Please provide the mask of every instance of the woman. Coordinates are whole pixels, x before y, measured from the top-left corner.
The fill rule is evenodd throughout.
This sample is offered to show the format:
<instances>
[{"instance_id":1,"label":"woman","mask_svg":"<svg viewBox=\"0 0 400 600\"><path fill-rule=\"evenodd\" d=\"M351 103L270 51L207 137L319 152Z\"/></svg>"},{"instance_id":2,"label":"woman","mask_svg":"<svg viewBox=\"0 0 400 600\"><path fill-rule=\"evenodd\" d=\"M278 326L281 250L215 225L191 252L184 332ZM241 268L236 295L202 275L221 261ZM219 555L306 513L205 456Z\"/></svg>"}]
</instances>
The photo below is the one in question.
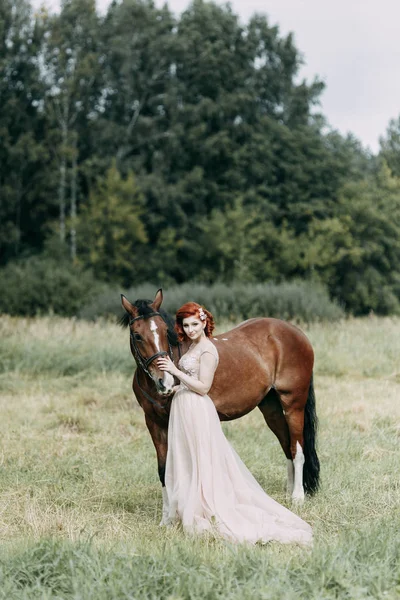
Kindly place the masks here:
<instances>
[{"instance_id":1,"label":"woman","mask_svg":"<svg viewBox=\"0 0 400 600\"><path fill-rule=\"evenodd\" d=\"M197 303L191 302L184 305L177 311L175 327L181 342L186 339L192 341L187 351L181 358L178 369L168 356L157 359L158 368L167 371L180 380L180 385L176 386L171 408L168 431L168 450L165 480L170 509L169 517L173 521L180 520L187 531L193 532L215 531L226 539L237 542L267 542L273 540L285 543L311 544L312 540L312 531L310 526L296 515L268 496L254 478L224 436L215 406L208 395L219 360L217 349L210 340L214 327L213 315Z\"/></svg>"}]
</instances>

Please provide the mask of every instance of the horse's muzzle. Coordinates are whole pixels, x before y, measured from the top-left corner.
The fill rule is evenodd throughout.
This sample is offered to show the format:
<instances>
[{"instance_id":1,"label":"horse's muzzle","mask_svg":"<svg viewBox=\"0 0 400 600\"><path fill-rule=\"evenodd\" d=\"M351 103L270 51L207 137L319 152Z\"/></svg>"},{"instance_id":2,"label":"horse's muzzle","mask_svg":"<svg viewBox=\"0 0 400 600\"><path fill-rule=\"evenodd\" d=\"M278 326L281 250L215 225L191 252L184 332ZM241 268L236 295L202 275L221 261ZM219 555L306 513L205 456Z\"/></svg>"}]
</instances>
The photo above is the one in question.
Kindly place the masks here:
<instances>
[{"instance_id":1,"label":"horse's muzzle","mask_svg":"<svg viewBox=\"0 0 400 600\"><path fill-rule=\"evenodd\" d=\"M156 381L156 385L158 393L163 396L168 396L172 394L173 390L172 386L167 385L167 387L163 381L164 380L160 378Z\"/></svg>"}]
</instances>

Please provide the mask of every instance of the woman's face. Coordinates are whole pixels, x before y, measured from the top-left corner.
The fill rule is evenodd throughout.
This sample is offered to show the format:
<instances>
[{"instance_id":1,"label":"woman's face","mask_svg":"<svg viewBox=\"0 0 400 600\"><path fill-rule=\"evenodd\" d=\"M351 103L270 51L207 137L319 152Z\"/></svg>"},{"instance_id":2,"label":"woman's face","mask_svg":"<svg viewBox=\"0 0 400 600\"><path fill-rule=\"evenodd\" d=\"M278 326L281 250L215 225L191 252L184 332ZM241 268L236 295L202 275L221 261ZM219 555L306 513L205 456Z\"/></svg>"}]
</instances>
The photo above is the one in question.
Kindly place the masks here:
<instances>
[{"instance_id":1,"label":"woman's face","mask_svg":"<svg viewBox=\"0 0 400 600\"><path fill-rule=\"evenodd\" d=\"M184 318L182 322L183 331L187 336L190 340L194 341L198 340L205 335L204 330L206 326L206 321L202 322L198 316L189 316L191 317Z\"/></svg>"}]
</instances>

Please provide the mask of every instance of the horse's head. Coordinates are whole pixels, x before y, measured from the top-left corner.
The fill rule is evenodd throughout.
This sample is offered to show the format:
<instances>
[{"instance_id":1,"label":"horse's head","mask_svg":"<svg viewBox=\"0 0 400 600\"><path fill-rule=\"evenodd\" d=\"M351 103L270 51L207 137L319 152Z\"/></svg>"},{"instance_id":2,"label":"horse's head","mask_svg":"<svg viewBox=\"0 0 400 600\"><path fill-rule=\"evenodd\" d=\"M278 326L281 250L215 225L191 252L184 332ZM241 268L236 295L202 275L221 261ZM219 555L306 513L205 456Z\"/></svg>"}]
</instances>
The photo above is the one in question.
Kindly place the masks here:
<instances>
[{"instance_id":1,"label":"horse's head","mask_svg":"<svg viewBox=\"0 0 400 600\"><path fill-rule=\"evenodd\" d=\"M139 368L143 369L154 382L158 393L164 396L171 395L174 383L174 379L172 375L158 368L155 359L160 356L169 354L172 358L171 344L176 345L176 339L173 328L173 321L166 312L160 309L163 297L161 288L156 294L154 301L146 300L138 300L132 305L124 295L121 296L122 305L126 312L126 316L120 321L130 327L130 344L132 353Z\"/></svg>"}]
</instances>

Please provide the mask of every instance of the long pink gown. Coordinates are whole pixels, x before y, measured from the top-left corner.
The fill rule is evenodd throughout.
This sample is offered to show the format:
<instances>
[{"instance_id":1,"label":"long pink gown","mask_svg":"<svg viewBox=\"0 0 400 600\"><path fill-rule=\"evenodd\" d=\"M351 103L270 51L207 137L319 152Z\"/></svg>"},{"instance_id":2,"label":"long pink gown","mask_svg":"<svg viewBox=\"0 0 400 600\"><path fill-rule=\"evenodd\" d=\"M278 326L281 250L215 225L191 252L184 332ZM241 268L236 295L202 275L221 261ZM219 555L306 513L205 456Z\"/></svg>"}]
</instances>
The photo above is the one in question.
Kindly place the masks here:
<instances>
[{"instance_id":1,"label":"long pink gown","mask_svg":"<svg viewBox=\"0 0 400 600\"><path fill-rule=\"evenodd\" d=\"M187 532L194 533L211 531L233 542L266 542L274 540L283 543L297 543L307 545L312 544L312 530L310 525L267 495L241 460L224 435L214 404L208 395L200 395L190 390L182 382L172 401L168 433L168 449L165 481L169 504L169 517L171 521L180 521ZM214 355L218 365L218 352L211 342L191 349L180 359L179 368L196 379L199 375L200 358L204 351Z\"/></svg>"}]
</instances>

